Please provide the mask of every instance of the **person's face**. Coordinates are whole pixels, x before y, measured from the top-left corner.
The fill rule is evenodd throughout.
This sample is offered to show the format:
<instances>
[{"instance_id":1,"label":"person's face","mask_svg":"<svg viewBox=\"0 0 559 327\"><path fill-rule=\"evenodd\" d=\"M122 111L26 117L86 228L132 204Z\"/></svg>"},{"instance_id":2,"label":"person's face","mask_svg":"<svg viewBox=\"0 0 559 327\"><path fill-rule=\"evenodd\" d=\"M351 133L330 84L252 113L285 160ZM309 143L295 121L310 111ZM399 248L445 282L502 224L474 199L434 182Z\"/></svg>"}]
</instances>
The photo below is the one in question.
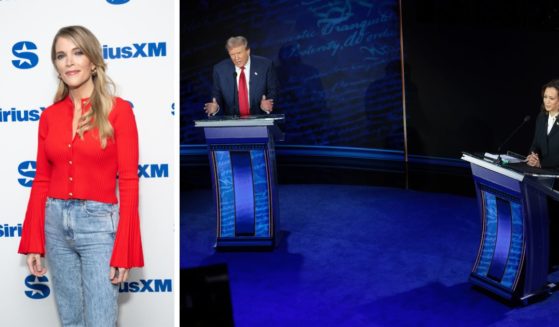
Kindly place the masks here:
<instances>
[{"instance_id":1,"label":"person's face","mask_svg":"<svg viewBox=\"0 0 559 327\"><path fill-rule=\"evenodd\" d=\"M92 71L95 67L88 57L84 53L81 49L77 47L73 41L67 38L59 37L55 44L55 66L58 73L63 82L67 85L70 90L76 90L87 86L92 87L93 83L91 77Z\"/></svg>"},{"instance_id":2,"label":"person's face","mask_svg":"<svg viewBox=\"0 0 559 327\"><path fill-rule=\"evenodd\" d=\"M250 49L248 49L244 46L239 46L237 47L233 47L228 50L229 55L231 59L235 66L239 67L245 66L248 61L248 59L250 55Z\"/></svg>"},{"instance_id":3,"label":"person's face","mask_svg":"<svg viewBox=\"0 0 559 327\"><path fill-rule=\"evenodd\" d=\"M558 90L552 87L550 87L545 89L543 97L543 101L545 109L548 113L558 113L559 111L559 94Z\"/></svg>"}]
</instances>

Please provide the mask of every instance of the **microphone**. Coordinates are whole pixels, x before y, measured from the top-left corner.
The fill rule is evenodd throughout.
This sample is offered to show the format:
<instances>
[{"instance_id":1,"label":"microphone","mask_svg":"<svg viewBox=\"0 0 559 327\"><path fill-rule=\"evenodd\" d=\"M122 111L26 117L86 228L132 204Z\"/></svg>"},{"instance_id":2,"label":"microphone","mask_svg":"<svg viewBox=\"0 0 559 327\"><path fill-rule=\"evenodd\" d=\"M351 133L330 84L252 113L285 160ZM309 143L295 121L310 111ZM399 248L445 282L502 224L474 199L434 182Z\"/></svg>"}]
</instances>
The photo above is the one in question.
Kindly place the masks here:
<instances>
[{"instance_id":1,"label":"microphone","mask_svg":"<svg viewBox=\"0 0 559 327\"><path fill-rule=\"evenodd\" d=\"M498 162L501 163L502 163L501 157L500 153L502 149L517 132L532 118L528 115L526 116L525 116L521 124L517 126L501 144L497 149L498 157Z\"/></svg>"}]
</instances>

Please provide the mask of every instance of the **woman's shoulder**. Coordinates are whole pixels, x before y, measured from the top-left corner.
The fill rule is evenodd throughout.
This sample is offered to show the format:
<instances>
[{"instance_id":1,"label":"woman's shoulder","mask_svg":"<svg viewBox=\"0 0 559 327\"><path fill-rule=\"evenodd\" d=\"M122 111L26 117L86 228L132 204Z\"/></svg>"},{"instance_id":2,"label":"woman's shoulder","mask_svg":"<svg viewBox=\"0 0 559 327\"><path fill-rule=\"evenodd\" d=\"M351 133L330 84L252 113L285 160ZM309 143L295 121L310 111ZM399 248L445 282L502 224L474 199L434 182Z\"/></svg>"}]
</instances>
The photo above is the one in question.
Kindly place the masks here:
<instances>
[{"instance_id":1,"label":"woman's shoulder","mask_svg":"<svg viewBox=\"0 0 559 327\"><path fill-rule=\"evenodd\" d=\"M539 111L537 115L536 116L535 120L536 122L544 120L547 121L547 113L543 111Z\"/></svg>"},{"instance_id":2,"label":"woman's shoulder","mask_svg":"<svg viewBox=\"0 0 559 327\"><path fill-rule=\"evenodd\" d=\"M131 102L120 97L115 96L113 99L114 103L113 107L109 116L113 118L119 117L122 116L126 116L133 115L133 105Z\"/></svg>"},{"instance_id":3,"label":"woman's shoulder","mask_svg":"<svg viewBox=\"0 0 559 327\"><path fill-rule=\"evenodd\" d=\"M54 115L59 115L69 109L67 108L72 108L72 106L71 101L68 101L68 97L64 99L60 100L50 105L42 111L41 116Z\"/></svg>"},{"instance_id":4,"label":"woman's shoulder","mask_svg":"<svg viewBox=\"0 0 559 327\"><path fill-rule=\"evenodd\" d=\"M129 101L117 96L115 96L114 99L114 105L113 110L131 110L133 107L132 103Z\"/></svg>"}]
</instances>

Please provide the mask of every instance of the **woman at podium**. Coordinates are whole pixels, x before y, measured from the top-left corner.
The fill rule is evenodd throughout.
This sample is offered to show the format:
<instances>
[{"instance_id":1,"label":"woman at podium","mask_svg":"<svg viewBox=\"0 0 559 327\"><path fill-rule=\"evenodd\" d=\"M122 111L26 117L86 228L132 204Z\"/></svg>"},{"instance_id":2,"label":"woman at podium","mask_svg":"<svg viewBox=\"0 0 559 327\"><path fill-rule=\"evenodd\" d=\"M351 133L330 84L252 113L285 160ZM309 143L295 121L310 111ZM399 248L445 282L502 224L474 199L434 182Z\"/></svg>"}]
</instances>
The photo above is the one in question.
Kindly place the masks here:
<instances>
[{"instance_id":1,"label":"woman at podium","mask_svg":"<svg viewBox=\"0 0 559 327\"><path fill-rule=\"evenodd\" d=\"M531 166L550 169L559 168L559 121L557 120L559 112L559 78L549 82L542 87L542 102L541 111L536 120L536 127L533 142L527 160L527 164ZM559 202L548 198L549 230L549 266L552 271L559 263L559 221L556 220L559 215ZM555 182L554 189L558 188Z\"/></svg>"},{"instance_id":2,"label":"woman at podium","mask_svg":"<svg viewBox=\"0 0 559 327\"><path fill-rule=\"evenodd\" d=\"M530 149L530 153L527 157L527 164L530 166L544 168L555 168L559 167L559 121L556 120L559 113L559 78L549 82L542 87L542 95L543 99L541 109L542 109L536 120L536 127L533 141Z\"/></svg>"}]
</instances>

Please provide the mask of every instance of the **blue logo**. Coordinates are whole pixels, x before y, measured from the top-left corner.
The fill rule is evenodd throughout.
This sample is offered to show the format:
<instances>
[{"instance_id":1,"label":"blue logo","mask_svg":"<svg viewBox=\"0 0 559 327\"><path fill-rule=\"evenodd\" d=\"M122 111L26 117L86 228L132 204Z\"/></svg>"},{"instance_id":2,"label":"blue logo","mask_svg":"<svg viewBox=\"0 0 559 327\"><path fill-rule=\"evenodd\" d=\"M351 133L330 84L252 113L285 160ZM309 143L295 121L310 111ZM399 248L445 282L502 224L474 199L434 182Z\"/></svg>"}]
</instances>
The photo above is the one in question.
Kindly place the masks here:
<instances>
[{"instance_id":1,"label":"blue logo","mask_svg":"<svg viewBox=\"0 0 559 327\"><path fill-rule=\"evenodd\" d=\"M138 167L138 175L139 177L148 178L165 178L169 177L169 165L167 164L140 164Z\"/></svg>"},{"instance_id":2,"label":"blue logo","mask_svg":"<svg viewBox=\"0 0 559 327\"><path fill-rule=\"evenodd\" d=\"M0 226L0 237L12 238L13 237L21 237L22 231L22 224L17 224L17 226L11 226L7 224L2 225L4 226Z\"/></svg>"},{"instance_id":3,"label":"blue logo","mask_svg":"<svg viewBox=\"0 0 559 327\"><path fill-rule=\"evenodd\" d=\"M119 288L119 292L122 293L130 292L131 293L138 293L150 292L148 293L157 292L172 292L172 279L148 279L146 280L142 279L138 280L140 281L122 282Z\"/></svg>"},{"instance_id":4,"label":"blue logo","mask_svg":"<svg viewBox=\"0 0 559 327\"><path fill-rule=\"evenodd\" d=\"M20 163L18 167L18 171L20 175L24 176L24 178L19 178L18 181L22 186L27 187L31 187L36 171L36 162L34 161L25 161Z\"/></svg>"},{"instance_id":5,"label":"blue logo","mask_svg":"<svg viewBox=\"0 0 559 327\"><path fill-rule=\"evenodd\" d=\"M48 278L45 276L37 277L33 275L28 275L25 280L25 285L32 291L25 291L26 296L32 299L43 299L49 296L50 292L50 288L46 283L48 282Z\"/></svg>"},{"instance_id":6,"label":"blue logo","mask_svg":"<svg viewBox=\"0 0 559 327\"><path fill-rule=\"evenodd\" d=\"M13 55L20 59L12 60L13 65L17 68L22 69L29 69L35 67L38 63L39 59L36 53L30 50L37 50L37 46L33 42L27 41L22 41L13 45L12 50Z\"/></svg>"},{"instance_id":7,"label":"blue logo","mask_svg":"<svg viewBox=\"0 0 559 327\"><path fill-rule=\"evenodd\" d=\"M104 59L124 59L137 58L158 57L162 57L166 56L166 42L152 42L148 43L135 43L130 46L114 47L110 47L104 44L102 50Z\"/></svg>"},{"instance_id":8,"label":"blue logo","mask_svg":"<svg viewBox=\"0 0 559 327\"><path fill-rule=\"evenodd\" d=\"M17 109L12 107L11 110L4 110L0 107L0 123L5 122L17 122L38 121L40 118L40 116L45 107L40 107L37 109Z\"/></svg>"},{"instance_id":9,"label":"blue logo","mask_svg":"<svg viewBox=\"0 0 559 327\"><path fill-rule=\"evenodd\" d=\"M107 0L108 3L115 5L119 5L124 4L130 1L131 0Z\"/></svg>"},{"instance_id":10,"label":"blue logo","mask_svg":"<svg viewBox=\"0 0 559 327\"><path fill-rule=\"evenodd\" d=\"M138 176L145 178L169 178L169 164L138 164ZM22 186L27 187L31 187L34 178L36 173L36 161L25 161L19 164L18 169L19 174L25 178L19 178L18 181Z\"/></svg>"}]
</instances>

